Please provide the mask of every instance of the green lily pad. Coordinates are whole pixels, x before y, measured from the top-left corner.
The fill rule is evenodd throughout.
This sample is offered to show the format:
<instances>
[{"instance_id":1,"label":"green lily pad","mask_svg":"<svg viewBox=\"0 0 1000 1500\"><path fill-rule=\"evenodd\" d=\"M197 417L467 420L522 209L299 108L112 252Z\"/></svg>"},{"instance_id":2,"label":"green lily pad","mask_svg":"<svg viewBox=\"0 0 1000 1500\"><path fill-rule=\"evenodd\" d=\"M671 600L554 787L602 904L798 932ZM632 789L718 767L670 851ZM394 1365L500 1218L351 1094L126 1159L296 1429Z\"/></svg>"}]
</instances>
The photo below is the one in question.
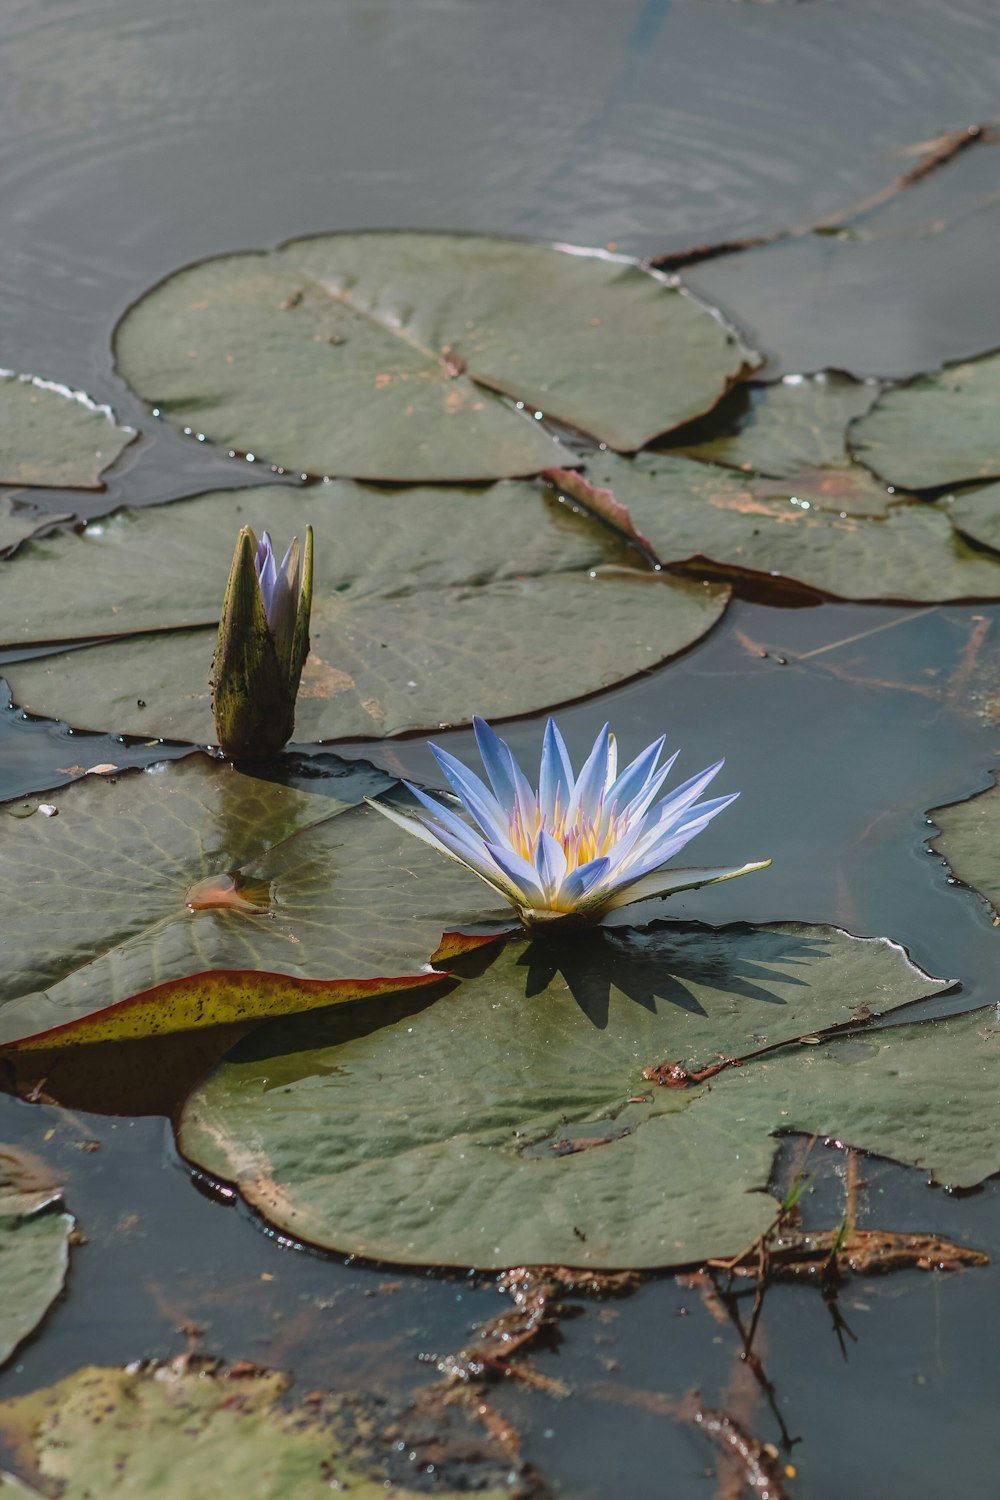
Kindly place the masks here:
<instances>
[{"instance_id":1,"label":"green lily pad","mask_svg":"<svg viewBox=\"0 0 1000 1500\"><path fill-rule=\"evenodd\" d=\"M888 482L909 490L931 489L977 479L1000 478L1000 434L996 416L1000 405L1000 353L949 367L938 374L920 376L908 384L882 393L870 412L852 424L848 441L855 456Z\"/></svg>"},{"instance_id":2,"label":"green lily pad","mask_svg":"<svg viewBox=\"0 0 1000 1500\"><path fill-rule=\"evenodd\" d=\"M70 1234L75 1222L68 1214L56 1210L61 1201L60 1189L48 1182L35 1161L16 1148L0 1145L0 1285L4 1289L0 1304L0 1365L4 1364L20 1344L35 1330L63 1289L68 1267Z\"/></svg>"},{"instance_id":3,"label":"green lily pad","mask_svg":"<svg viewBox=\"0 0 1000 1500\"><path fill-rule=\"evenodd\" d=\"M980 545L1000 553L1000 483L960 495L949 506L948 515L952 525L961 533Z\"/></svg>"},{"instance_id":4,"label":"green lily pad","mask_svg":"<svg viewBox=\"0 0 1000 1500\"><path fill-rule=\"evenodd\" d=\"M692 924L662 924L641 934L627 930L509 945L485 974L422 1010L402 1005L366 1015L345 1012L266 1029L243 1041L187 1101L178 1137L186 1158L216 1177L231 1181L273 1223L295 1236L336 1250L392 1261L496 1268L533 1262L602 1267L656 1267L738 1252L765 1229L778 1208L766 1187L784 1115L766 1093L746 1087L758 1064L749 1062L695 1088L666 1088L643 1081L643 1069L669 1058L697 1066L849 1022L863 1003L875 1011L904 1004L943 987L916 969L894 944L803 925L711 929ZM768 1065L795 1077L804 1045Z\"/></svg>"},{"instance_id":5,"label":"green lily pad","mask_svg":"<svg viewBox=\"0 0 1000 1500\"><path fill-rule=\"evenodd\" d=\"M318 1393L291 1402L289 1377L243 1364L229 1369L215 1361L181 1358L168 1362L137 1362L123 1369L85 1367L51 1387L0 1403L0 1431L45 1493L68 1500L146 1497L150 1500L227 1500L250 1496L260 1500L327 1500L332 1491L346 1491L355 1500L417 1500L417 1491L387 1479L386 1461L373 1445L371 1418L357 1401ZM483 1500L497 1500L510 1492L502 1486L478 1491ZM458 1500L455 1491L434 1488L443 1500Z\"/></svg>"},{"instance_id":6,"label":"green lily pad","mask_svg":"<svg viewBox=\"0 0 1000 1500\"><path fill-rule=\"evenodd\" d=\"M275 251L224 256L182 270L155 287L126 314L116 331L115 350L120 373L160 414L223 445L298 472L408 481L489 479L535 473L573 459L534 419L537 411L627 451L708 410L754 357L747 352L709 309L635 262L601 252L472 235L382 231L319 236L287 243Z\"/></svg>"},{"instance_id":7,"label":"green lily pad","mask_svg":"<svg viewBox=\"0 0 1000 1500\"><path fill-rule=\"evenodd\" d=\"M0 556L6 557L23 542L40 530L72 519L69 513L39 515L20 510L15 505L16 495L0 496Z\"/></svg>"},{"instance_id":8,"label":"green lily pad","mask_svg":"<svg viewBox=\"0 0 1000 1500\"><path fill-rule=\"evenodd\" d=\"M831 1139L923 1169L934 1183L957 1189L971 1188L1000 1170L1000 1035L995 1006L958 1016L888 1027L817 1048L805 1047L787 1068L781 1060L761 1059L747 1075L743 1105L750 1112L767 1105L777 1128Z\"/></svg>"},{"instance_id":9,"label":"green lily pad","mask_svg":"<svg viewBox=\"0 0 1000 1500\"><path fill-rule=\"evenodd\" d=\"M942 855L957 878L983 895L1000 917L1000 786L995 784L988 789L964 801L930 810L928 817L940 828L940 833L930 841L932 848Z\"/></svg>"},{"instance_id":10,"label":"green lily pad","mask_svg":"<svg viewBox=\"0 0 1000 1500\"><path fill-rule=\"evenodd\" d=\"M752 473L758 477L789 481L789 486L774 487L775 498L788 500L789 494L810 502L810 507L852 515L884 516L890 497L885 488L874 481L867 470L852 462L845 445L848 422L869 410L879 391L877 384L858 382L836 372L824 372L810 377L791 376L773 385L748 386L750 405L736 432L682 449L690 457ZM756 486L758 492L767 495L768 486Z\"/></svg>"},{"instance_id":11,"label":"green lily pad","mask_svg":"<svg viewBox=\"0 0 1000 1500\"><path fill-rule=\"evenodd\" d=\"M941 602L952 600L1000 598L1000 561L965 543L952 527L945 509L922 501L898 499L889 503L883 517L832 513L812 505L786 482L736 476L731 470L666 453L644 453L630 459L604 452L587 457L586 484L610 490L663 563L689 563L737 574L756 574L802 584L835 598L863 601Z\"/></svg>"},{"instance_id":12,"label":"green lily pad","mask_svg":"<svg viewBox=\"0 0 1000 1500\"><path fill-rule=\"evenodd\" d=\"M86 395L38 378L0 370L0 484L56 488L101 489L100 474L112 464L137 435L133 429L117 425L110 408L96 404Z\"/></svg>"},{"instance_id":13,"label":"green lily pad","mask_svg":"<svg viewBox=\"0 0 1000 1500\"><path fill-rule=\"evenodd\" d=\"M115 777L88 777L50 793L51 817L0 818L0 898L4 912L4 969L0 984L0 1047L124 1039L295 1011L435 981L428 962L448 927L484 910L478 879L419 845L375 811L247 777L203 755Z\"/></svg>"},{"instance_id":14,"label":"green lily pad","mask_svg":"<svg viewBox=\"0 0 1000 1500\"><path fill-rule=\"evenodd\" d=\"M305 741L385 735L469 721L475 712L491 718L526 714L606 687L689 648L719 620L728 598L727 589L620 569L601 574L601 565L630 557L608 530L571 513L536 482L502 483L483 490L415 490L400 496L345 482L305 492L278 486L210 494L160 507L121 511L88 526L82 536L64 533L22 546L4 577L5 646L110 635L108 642L3 668L19 706L84 727L207 743L214 740L209 683L217 620L236 536L243 523L286 539L312 521L316 538L311 654L304 670L296 717L296 738Z\"/></svg>"}]
</instances>

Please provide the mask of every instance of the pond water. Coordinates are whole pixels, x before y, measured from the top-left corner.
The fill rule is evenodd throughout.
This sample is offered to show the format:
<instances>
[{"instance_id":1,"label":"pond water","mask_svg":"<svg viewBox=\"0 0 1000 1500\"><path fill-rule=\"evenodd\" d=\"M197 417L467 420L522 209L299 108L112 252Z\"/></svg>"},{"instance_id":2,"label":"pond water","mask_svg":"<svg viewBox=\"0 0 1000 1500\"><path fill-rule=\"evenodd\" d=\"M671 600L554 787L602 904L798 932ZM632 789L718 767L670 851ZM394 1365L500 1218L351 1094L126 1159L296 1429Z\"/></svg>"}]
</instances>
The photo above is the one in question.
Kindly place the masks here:
<instances>
[{"instance_id":1,"label":"pond water","mask_svg":"<svg viewBox=\"0 0 1000 1500\"><path fill-rule=\"evenodd\" d=\"M994 116L1000 97L1000 16L993 0L620 0L283 0L210 0L146 8L118 0L8 0L0 26L0 191L4 205L0 364L85 389L142 432L98 493L72 497L81 515L268 479L155 421L115 375L109 346L116 319L154 281L190 261L322 230L405 225L518 233L651 255L803 224L861 201L906 170L901 149ZM795 607L746 593L705 640L677 662L559 714L575 757L607 717L633 752L665 730L690 770L722 755L741 800L700 840L700 862L773 856L770 871L672 902L676 915L712 922L802 920L894 937L929 972L961 984L925 1004L927 1014L995 1003L998 937L989 909L927 849L927 810L980 791L1000 762L1000 609L992 605ZM993 1265L949 1276L912 1271L851 1281L841 1293L842 1337L815 1287L771 1286L756 1343L773 1390L771 1406L741 1359L738 1332L671 1276L652 1276L628 1297L601 1302L579 1296L534 1368L571 1388L567 1399L509 1380L492 1397L553 1492L580 1499L722 1496L713 1448L656 1402L696 1388L780 1448L792 1497L995 1495L998 1452L992 1418L1000 1388L992 1308L1000 1294L1000 1193L996 1179L964 1197L929 1188L919 1172L864 1159L866 1223L879 1228L931 1230L988 1252ZM68 1294L0 1378L0 1399L56 1380L84 1363L119 1363L186 1349L185 1323L199 1324L210 1352L292 1370L301 1389L368 1387L406 1397L427 1378L419 1356L456 1350L506 1303L490 1280L351 1264L286 1242L180 1160L168 1121L41 1108L0 1093L0 1139L47 1154L88 1239L75 1251ZM727 313L770 358L767 374L828 367L895 377L1000 345L995 276L998 148L983 143L865 219L870 239L807 238L699 264L686 279ZM58 784L68 763L142 763L165 752L24 717L0 712L0 797L26 797ZM433 760L418 738L335 747L393 773L431 780ZM838 1221L844 1153L819 1148L820 1174L804 1210L811 1223ZM533 762L541 727L525 720L506 729L514 750ZM440 739L466 758L472 734L458 730ZM65 510L66 494L36 492L38 507Z\"/></svg>"}]
</instances>

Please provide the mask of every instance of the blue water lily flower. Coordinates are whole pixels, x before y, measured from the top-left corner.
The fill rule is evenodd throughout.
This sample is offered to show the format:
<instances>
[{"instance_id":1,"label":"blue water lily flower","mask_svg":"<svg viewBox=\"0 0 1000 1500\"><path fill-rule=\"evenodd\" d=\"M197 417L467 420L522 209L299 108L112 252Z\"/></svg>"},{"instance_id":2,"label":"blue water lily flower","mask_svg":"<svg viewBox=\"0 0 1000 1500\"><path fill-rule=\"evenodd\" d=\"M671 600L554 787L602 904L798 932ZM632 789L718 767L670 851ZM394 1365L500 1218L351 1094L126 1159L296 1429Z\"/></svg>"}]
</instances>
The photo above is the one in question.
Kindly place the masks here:
<instances>
[{"instance_id":1,"label":"blue water lily flower","mask_svg":"<svg viewBox=\"0 0 1000 1500\"><path fill-rule=\"evenodd\" d=\"M473 824L416 786L404 783L423 808L411 814L375 801L371 805L416 836L467 867L515 907L524 925L537 927L559 922L596 922L614 909L636 901L722 881L765 867L771 860L720 869L665 869L666 864L739 793L698 801L724 763L720 760L665 796L659 795L677 755L658 765L666 737L655 741L619 773L615 739L606 724L576 777L562 736L551 718L545 728L537 791L532 789L508 745L479 717L473 726L489 785L441 747L428 745Z\"/></svg>"}]
</instances>

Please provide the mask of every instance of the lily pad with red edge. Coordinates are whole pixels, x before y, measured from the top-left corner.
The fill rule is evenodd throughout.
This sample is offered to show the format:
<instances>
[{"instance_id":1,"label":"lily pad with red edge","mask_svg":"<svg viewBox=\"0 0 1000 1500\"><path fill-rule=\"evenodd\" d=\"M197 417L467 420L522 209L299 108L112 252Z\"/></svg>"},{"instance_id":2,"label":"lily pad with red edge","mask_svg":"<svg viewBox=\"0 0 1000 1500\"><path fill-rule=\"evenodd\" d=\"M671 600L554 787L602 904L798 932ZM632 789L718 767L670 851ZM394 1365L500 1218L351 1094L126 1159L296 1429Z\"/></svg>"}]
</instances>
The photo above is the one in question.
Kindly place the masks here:
<instances>
[{"instance_id":1,"label":"lily pad with red edge","mask_svg":"<svg viewBox=\"0 0 1000 1500\"><path fill-rule=\"evenodd\" d=\"M689 457L750 473L757 479L783 481L775 485L757 484L758 493L787 499L790 493L813 508L853 516L884 516L891 497L885 486L874 479L868 470L852 461L845 443L850 421L868 411L880 392L877 383L856 381L833 370L809 376L794 376L770 385L751 384L742 388L747 403L734 431L678 449Z\"/></svg>"},{"instance_id":2,"label":"lily pad with red edge","mask_svg":"<svg viewBox=\"0 0 1000 1500\"><path fill-rule=\"evenodd\" d=\"M83 727L203 743L214 741L209 682L218 615L236 537L243 523L287 539L315 528L315 572L310 653L299 690L295 735L299 741L375 737L469 721L476 712L495 719L525 714L593 693L665 661L691 646L719 621L729 597L726 587L652 576L645 563L607 528L571 512L538 482L502 483L487 487L390 491L345 482L306 490L278 486L214 493L153 508L120 511L89 525L81 536L65 532L24 545L5 573L3 646L107 637L97 645L3 667L18 706Z\"/></svg>"},{"instance_id":3,"label":"lily pad with red edge","mask_svg":"<svg viewBox=\"0 0 1000 1500\"><path fill-rule=\"evenodd\" d=\"M115 334L116 363L125 379L159 414L237 452L248 452L293 472L409 482L482 480L530 474L574 460L535 417L543 415L623 450L636 450L653 437L708 411L741 373L759 361L713 311L658 274L623 256L572 247L477 235L375 231L318 236L289 242L275 250L217 257L177 272L145 294L124 316Z\"/></svg>"},{"instance_id":4,"label":"lily pad with red edge","mask_svg":"<svg viewBox=\"0 0 1000 1500\"><path fill-rule=\"evenodd\" d=\"M54 488L102 489L100 476L136 437L135 430L118 425L109 407L99 405L83 393L37 377L0 371L0 484Z\"/></svg>"},{"instance_id":5,"label":"lily pad with red edge","mask_svg":"<svg viewBox=\"0 0 1000 1500\"><path fill-rule=\"evenodd\" d=\"M866 1096L867 1056L881 1056L899 1033L872 1031L868 1018L934 994L948 983L925 975L894 943L803 924L711 928L691 923L660 923L641 933L626 929L509 943L491 967L427 1007L416 994L381 1009L312 1016L268 1026L242 1042L190 1096L179 1122L180 1150L203 1171L236 1185L249 1203L283 1231L329 1249L394 1262L497 1268L525 1264L648 1269L737 1254L772 1222L780 1206L767 1190L779 1131L849 1128ZM886 1101L875 1088L851 1143L883 1149L892 1134L874 1118L884 1101L899 1134L905 1130L903 1089L887 1085ZM701 1078L667 1088L646 1076L667 1059ZM970 1113L962 1110L960 1122L929 1138L928 1161L944 1138L957 1150ZM852 1066L820 1072L812 1063L851 1046ZM844 1108L827 1091L813 1110L818 1079L843 1080ZM815 1042L847 1031L859 1040ZM987 1077L974 1097L977 1110L986 1096Z\"/></svg>"},{"instance_id":6,"label":"lily pad with red edge","mask_svg":"<svg viewBox=\"0 0 1000 1500\"><path fill-rule=\"evenodd\" d=\"M588 454L584 478L589 485L608 490L627 511L633 528L647 539L663 564L688 565L694 572L737 577L745 576L807 588L834 598L873 602L929 602L1000 599L1000 558L968 544L953 528L945 505L898 497L890 498L883 516L832 512L804 498L790 481L763 479L667 452L645 452L632 459L609 453ZM612 520L606 503L599 512L610 524Z\"/></svg>"},{"instance_id":7,"label":"lily pad with red edge","mask_svg":"<svg viewBox=\"0 0 1000 1500\"><path fill-rule=\"evenodd\" d=\"M295 1012L438 982L430 961L445 934L485 911L480 881L407 837L376 812L244 776L223 763L198 755L114 778L86 778L50 794L51 817L0 820L0 902L5 913L3 977L0 981L0 1048L46 1047L153 1035Z\"/></svg>"},{"instance_id":8,"label":"lily pad with red edge","mask_svg":"<svg viewBox=\"0 0 1000 1500\"><path fill-rule=\"evenodd\" d=\"M61 1189L48 1177L44 1165L18 1147L0 1145L0 1365L4 1364L27 1337L36 1329L62 1291L69 1266L69 1236L74 1227L74 1219L62 1210Z\"/></svg>"}]
</instances>

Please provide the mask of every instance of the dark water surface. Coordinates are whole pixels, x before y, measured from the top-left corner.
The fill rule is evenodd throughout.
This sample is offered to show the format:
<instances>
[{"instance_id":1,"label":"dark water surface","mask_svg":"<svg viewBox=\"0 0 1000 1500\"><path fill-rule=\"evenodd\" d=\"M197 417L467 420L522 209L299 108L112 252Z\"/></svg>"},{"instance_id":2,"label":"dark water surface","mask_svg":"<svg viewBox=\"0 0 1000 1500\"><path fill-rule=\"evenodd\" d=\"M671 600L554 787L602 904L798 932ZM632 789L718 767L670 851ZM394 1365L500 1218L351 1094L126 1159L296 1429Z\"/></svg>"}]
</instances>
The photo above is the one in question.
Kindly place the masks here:
<instances>
[{"instance_id":1,"label":"dark water surface","mask_svg":"<svg viewBox=\"0 0 1000 1500\"><path fill-rule=\"evenodd\" d=\"M0 18L0 365L81 386L143 432L98 496L78 497L81 514L248 481L248 470L154 422L114 376L109 337L125 306L161 275L198 258L319 230L402 225L516 232L650 253L798 224L866 197L906 168L900 149L1000 113L1000 10L994 0L614 0L181 0L153 7L121 0L6 0ZM676 914L713 921L805 919L896 937L926 969L962 984L930 1005L937 1011L997 1002L998 933L985 906L926 849L926 810L981 789L1000 762L1000 608L782 607L743 601L683 661L559 715L575 755L610 717L627 751L666 731L689 772L725 754L725 784L744 795L698 842L703 862L774 856L771 871L675 901ZM193 1184L163 1118L110 1119L0 1098L0 1140L25 1144L54 1162L89 1242L75 1251L68 1295L0 1379L0 1397L31 1389L87 1363L116 1363L185 1348L184 1320L203 1325L209 1351L292 1369L303 1388L414 1390L425 1377L418 1354L453 1350L505 1303L488 1283L351 1265L279 1242L239 1204ZM912 1272L852 1282L842 1295L846 1356L817 1290L775 1286L767 1295L758 1343L794 1448L789 1493L804 1500L996 1496L1000 1199L996 1180L969 1197L929 1189L919 1173L865 1162L867 1224L936 1231L990 1252L994 1266L949 1277ZM995 245L1000 149L984 143L866 219L859 240L809 238L705 264L689 275L785 370L837 365L880 374L902 374L1000 344ZM736 1406L762 1438L780 1443L782 1430L739 1361L737 1336L670 1276L610 1304L586 1303L535 1367L573 1388L567 1401L510 1383L495 1397L554 1490L581 1500L716 1496L715 1450L656 1409L656 1392ZM27 796L57 783L66 764L138 761L165 753L34 721L0 710L0 797ZM429 780L434 765L420 740L337 748ZM807 1211L815 1223L837 1222L843 1155L831 1150ZM509 725L509 739L530 762L538 752L539 724ZM464 756L472 736L458 731L445 742ZM65 510L65 494L36 498Z\"/></svg>"}]
</instances>

